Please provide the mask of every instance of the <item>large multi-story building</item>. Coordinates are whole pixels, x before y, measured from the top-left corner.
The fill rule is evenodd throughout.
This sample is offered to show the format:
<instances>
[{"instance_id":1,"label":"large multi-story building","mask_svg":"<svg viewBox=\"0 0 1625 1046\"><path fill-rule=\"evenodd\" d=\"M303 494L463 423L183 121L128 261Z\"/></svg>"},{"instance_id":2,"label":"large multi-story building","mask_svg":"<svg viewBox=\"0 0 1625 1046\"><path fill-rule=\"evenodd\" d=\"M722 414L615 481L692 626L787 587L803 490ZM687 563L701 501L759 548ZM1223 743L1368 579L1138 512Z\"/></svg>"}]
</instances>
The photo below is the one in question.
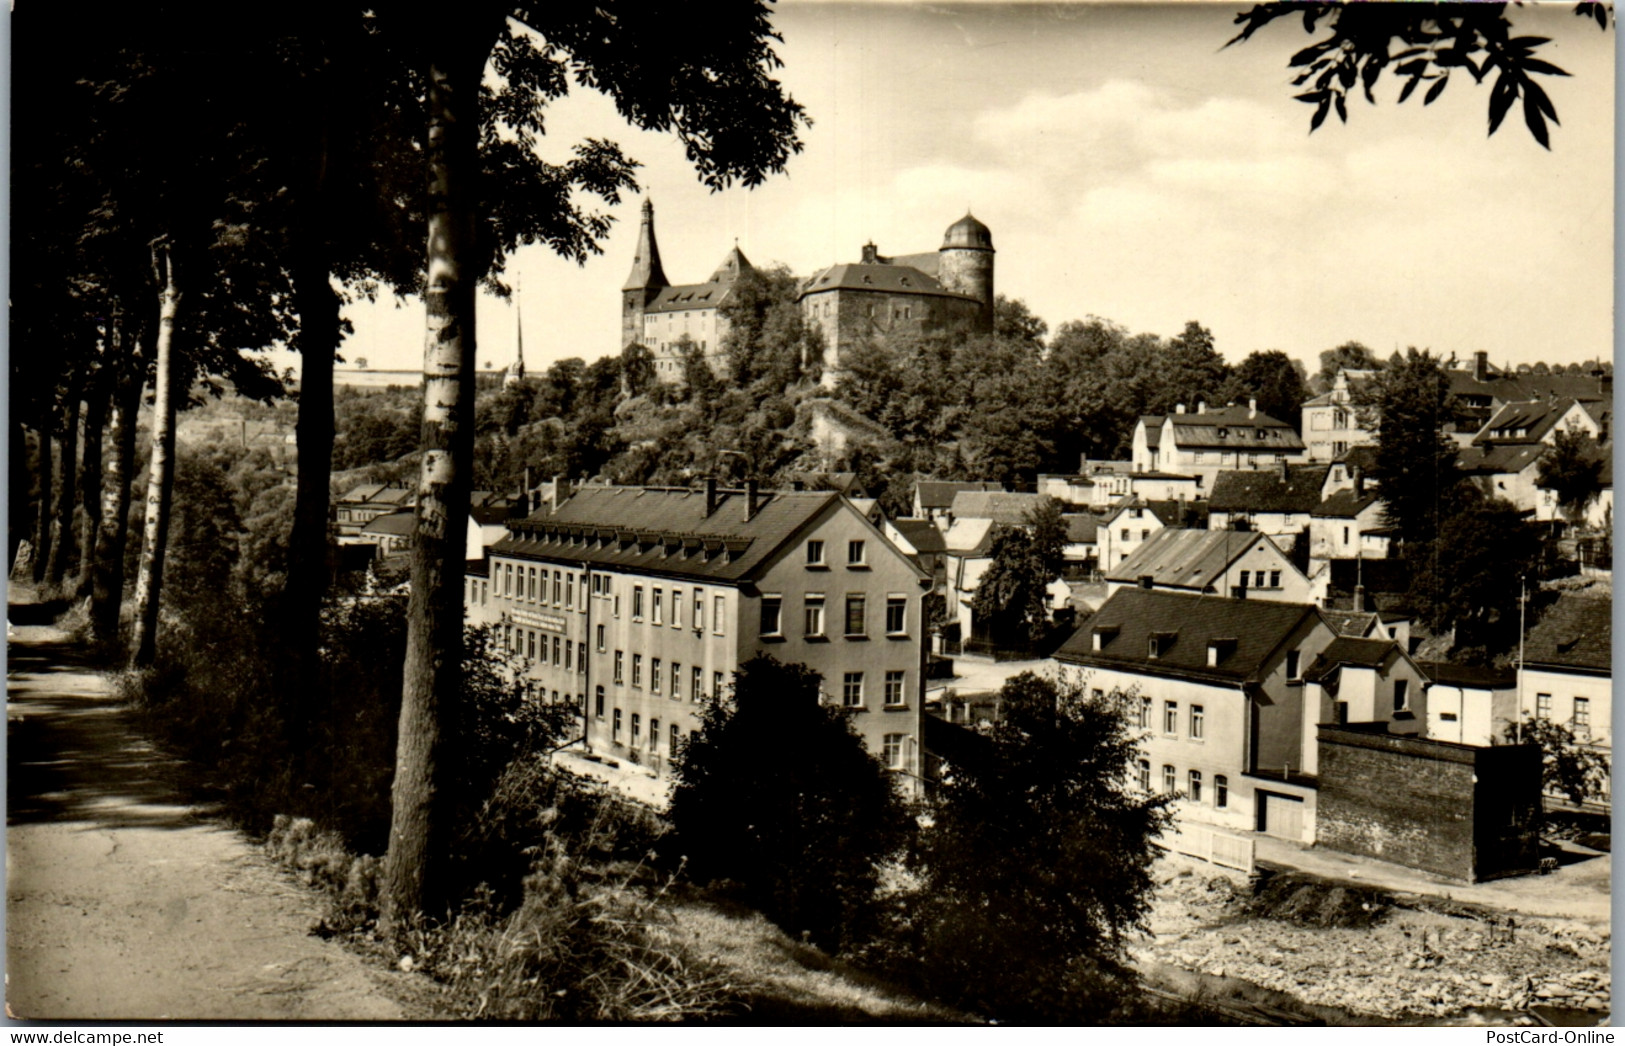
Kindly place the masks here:
<instances>
[{"instance_id":1,"label":"large multi-story building","mask_svg":"<svg viewBox=\"0 0 1625 1046\"><path fill-rule=\"evenodd\" d=\"M845 498L833 492L721 490L709 483L705 490L590 486L509 526L509 537L491 548L488 579L471 579L470 599L484 600L475 616L500 628L502 641L529 661L527 674L550 700L575 702L584 716L583 740L590 750L663 772L674 749L697 727L704 699L728 691L737 665L760 653L806 665L823 675L825 700L850 710L868 748L911 789L920 771L924 598L931 579Z\"/></svg>"},{"instance_id":2,"label":"large multi-story building","mask_svg":"<svg viewBox=\"0 0 1625 1046\"><path fill-rule=\"evenodd\" d=\"M1216 476L1222 471L1278 468L1282 463L1301 463L1307 458L1304 443L1290 425L1258 411L1254 401L1245 406L1232 405L1211 410L1199 402L1195 411L1187 413L1183 404L1177 406L1174 414L1142 416L1137 422L1131 447L1134 470L1141 473L1167 473L1196 478L1198 489L1212 490Z\"/></svg>"}]
</instances>

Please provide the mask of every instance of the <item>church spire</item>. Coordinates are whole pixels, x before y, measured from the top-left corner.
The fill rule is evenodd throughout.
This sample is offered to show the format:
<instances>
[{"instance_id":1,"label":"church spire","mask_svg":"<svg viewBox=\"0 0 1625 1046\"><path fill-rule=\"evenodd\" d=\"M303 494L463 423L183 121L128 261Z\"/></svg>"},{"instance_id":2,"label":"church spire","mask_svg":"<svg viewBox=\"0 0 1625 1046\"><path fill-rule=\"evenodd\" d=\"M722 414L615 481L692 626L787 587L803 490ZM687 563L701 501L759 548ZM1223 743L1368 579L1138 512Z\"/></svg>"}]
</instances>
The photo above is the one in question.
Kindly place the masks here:
<instances>
[{"instance_id":1,"label":"church spire","mask_svg":"<svg viewBox=\"0 0 1625 1046\"><path fill-rule=\"evenodd\" d=\"M515 292L516 341L516 358L514 362L508 369L504 384L508 386L515 386L523 383L525 376L525 367L523 353L522 312L520 286L516 279Z\"/></svg>"},{"instance_id":2,"label":"church spire","mask_svg":"<svg viewBox=\"0 0 1625 1046\"><path fill-rule=\"evenodd\" d=\"M646 197L642 205L640 231L632 268L622 291L658 289L667 286L668 282L662 268L655 234L652 201Z\"/></svg>"}]
</instances>

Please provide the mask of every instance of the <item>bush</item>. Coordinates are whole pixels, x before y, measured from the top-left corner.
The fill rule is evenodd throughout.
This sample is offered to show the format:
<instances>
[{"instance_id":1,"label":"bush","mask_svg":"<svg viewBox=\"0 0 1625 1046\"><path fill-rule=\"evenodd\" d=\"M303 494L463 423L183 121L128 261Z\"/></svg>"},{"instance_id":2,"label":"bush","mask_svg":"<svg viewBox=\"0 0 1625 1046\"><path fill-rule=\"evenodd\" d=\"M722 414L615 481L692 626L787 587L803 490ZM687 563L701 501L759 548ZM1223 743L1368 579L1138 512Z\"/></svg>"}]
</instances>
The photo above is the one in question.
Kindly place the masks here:
<instances>
[{"instance_id":1,"label":"bush","mask_svg":"<svg viewBox=\"0 0 1625 1046\"><path fill-rule=\"evenodd\" d=\"M821 676L809 669L760 655L740 666L732 702L714 698L702 712L702 725L681 751L669 815L675 831L677 852L684 854L697 881L734 880L747 901L792 934L805 934L822 946L833 950L866 936L872 917L881 861L901 849L909 820L887 772L869 755L843 710L819 704Z\"/></svg>"}]
</instances>

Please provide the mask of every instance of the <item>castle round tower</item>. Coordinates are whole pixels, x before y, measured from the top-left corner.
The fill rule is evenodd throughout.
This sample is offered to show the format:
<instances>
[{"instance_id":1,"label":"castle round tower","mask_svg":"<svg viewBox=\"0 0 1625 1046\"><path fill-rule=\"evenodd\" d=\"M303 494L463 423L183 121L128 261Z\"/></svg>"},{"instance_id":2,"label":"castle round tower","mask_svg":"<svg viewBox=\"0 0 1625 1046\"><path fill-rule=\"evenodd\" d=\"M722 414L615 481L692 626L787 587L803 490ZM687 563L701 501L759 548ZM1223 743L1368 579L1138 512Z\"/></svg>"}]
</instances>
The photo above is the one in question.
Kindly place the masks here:
<instances>
[{"instance_id":1,"label":"castle round tower","mask_svg":"<svg viewBox=\"0 0 1625 1046\"><path fill-rule=\"evenodd\" d=\"M939 279L947 289L974 297L983 304L978 319L983 329L992 330L994 315L994 250L991 233L987 226L968 212L965 216L947 228L939 254Z\"/></svg>"}]
</instances>

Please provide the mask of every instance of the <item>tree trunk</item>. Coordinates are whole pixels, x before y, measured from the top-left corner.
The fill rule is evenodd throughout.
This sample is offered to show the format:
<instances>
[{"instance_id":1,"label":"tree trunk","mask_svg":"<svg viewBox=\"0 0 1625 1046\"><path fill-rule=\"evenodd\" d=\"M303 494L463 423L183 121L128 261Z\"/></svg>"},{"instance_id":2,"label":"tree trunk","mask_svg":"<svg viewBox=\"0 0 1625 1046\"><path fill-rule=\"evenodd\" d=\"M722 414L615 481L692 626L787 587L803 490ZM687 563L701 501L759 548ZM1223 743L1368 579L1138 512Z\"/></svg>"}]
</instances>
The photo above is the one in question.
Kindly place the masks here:
<instances>
[{"instance_id":1,"label":"tree trunk","mask_svg":"<svg viewBox=\"0 0 1625 1046\"><path fill-rule=\"evenodd\" d=\"M89 387L86 402L79 485L83 515L78 539L79 563L74 588L76 597L80 598L90 595L94 570L94 554L102 507L102 498L104 433L112 392L112 384L107 378L108 373L104 365L99 371Z\"/></svg>"},{"instance_id":2,"label":"tree trunk","mask_svg":"<svg viewBox=\"0 0 1625 1046\"><path fill-rule=\"evenodd\" d=\"M66 413L57 464L58 478L52 515L52 541L47 567L47 584L54 590L61 590L75 546L73 519L77 488L78 431L81 412L80 391L74 386L67 394Z\"/></svg>"},{"instance_id":3,"label":"tree trunk","mask_svg":"<svg viewBox=\"0 0 1625 1046\"><path fill-rule=\"evenodd\" d=\"M299 266L293 277L300 327L298 336L302 359L297 427L297 481L282 624L286 656L281 689L289 714L287 719L289 744L295 759L304 764L307 728L318 711L317 662L321 605L328 583L328 526L331 462L335 435L333 385L334 358L339 338L339 300L329 281L329 266L315 258Z\"/></svg>"},{"instance_id":4,"label":"tree trunk","mask_svg":"<svg viewBox=\"0 0 1625 1046\"><path fill-rule=\"evenodd\" d=\"M174 337L181 297L177 284L172 250L167 243L155 242L152 251L154 274L159 290L158 328L156 333L154 387L155 393L143 544L135 590L136 610L132 663L140 668L154 662L162 588L163 568L174 480L175 416L174 387Z\"/></svg>"},{"instance_id":5,"label":"tree trunk","mask_svg":"<svg viewBox=\"0 0 1625 1046\"><path fill-rule=\"evenodd\" d=\"M53 482L53 446L54 410L48 402L40 407L40 420L37 427L38 441L36 460L37 489L34 506L31 575L36 584L44 582L51 537L51 493Z\"/></svg>"},{"instance_id":6,"label":"tree trunk","mask_svg":"<svg viewBox=\"0 0 1625 1046\"><path fill-rule=\"evenodd\" d=\"M94 548L90 622L93 642L111 645L118 637L124 582L127 525L136 452L137 422L143 386L139 369L132 366L118 374L115 385L111 435L111 452L106 462L106 472L102 486L103 503Z\"/></svg>"},{"instance_id":7,"label":"tree trunk","mask_svg":"<svg viewBox=\"0 0 1625 1046\"><path fill-rule=\"evenodd\" d=\"M28 430L17 407L20 397L14 389L10 401L12 409L8 431L9 442L8 455L8 571L15 566L22 539L31 529L31 522L28 514L30 486L26 464L28 460Z\"/></svg>"},{"instance_id":8,"label":"tree trunk","mask_svg":"<svg viewBox=\"0 0 1625 1046\"><path fill-rule=\"evenodd\" d=\"M474 180L478 170L477 93L485 59L502 23L498 16L482 39L477 25L429 41L427 162L428 200L426 315L422 455L415 534L411 550L407 645L395 775L392 790L392 824L381 892L381 930L395 936L420 914L436 914L445 898L441 870L447 850L444 799L440 789L443 757L441 703L459 692L461 671L464 562L473 455L475 359Z\"/></svg>"}]
</instances>

